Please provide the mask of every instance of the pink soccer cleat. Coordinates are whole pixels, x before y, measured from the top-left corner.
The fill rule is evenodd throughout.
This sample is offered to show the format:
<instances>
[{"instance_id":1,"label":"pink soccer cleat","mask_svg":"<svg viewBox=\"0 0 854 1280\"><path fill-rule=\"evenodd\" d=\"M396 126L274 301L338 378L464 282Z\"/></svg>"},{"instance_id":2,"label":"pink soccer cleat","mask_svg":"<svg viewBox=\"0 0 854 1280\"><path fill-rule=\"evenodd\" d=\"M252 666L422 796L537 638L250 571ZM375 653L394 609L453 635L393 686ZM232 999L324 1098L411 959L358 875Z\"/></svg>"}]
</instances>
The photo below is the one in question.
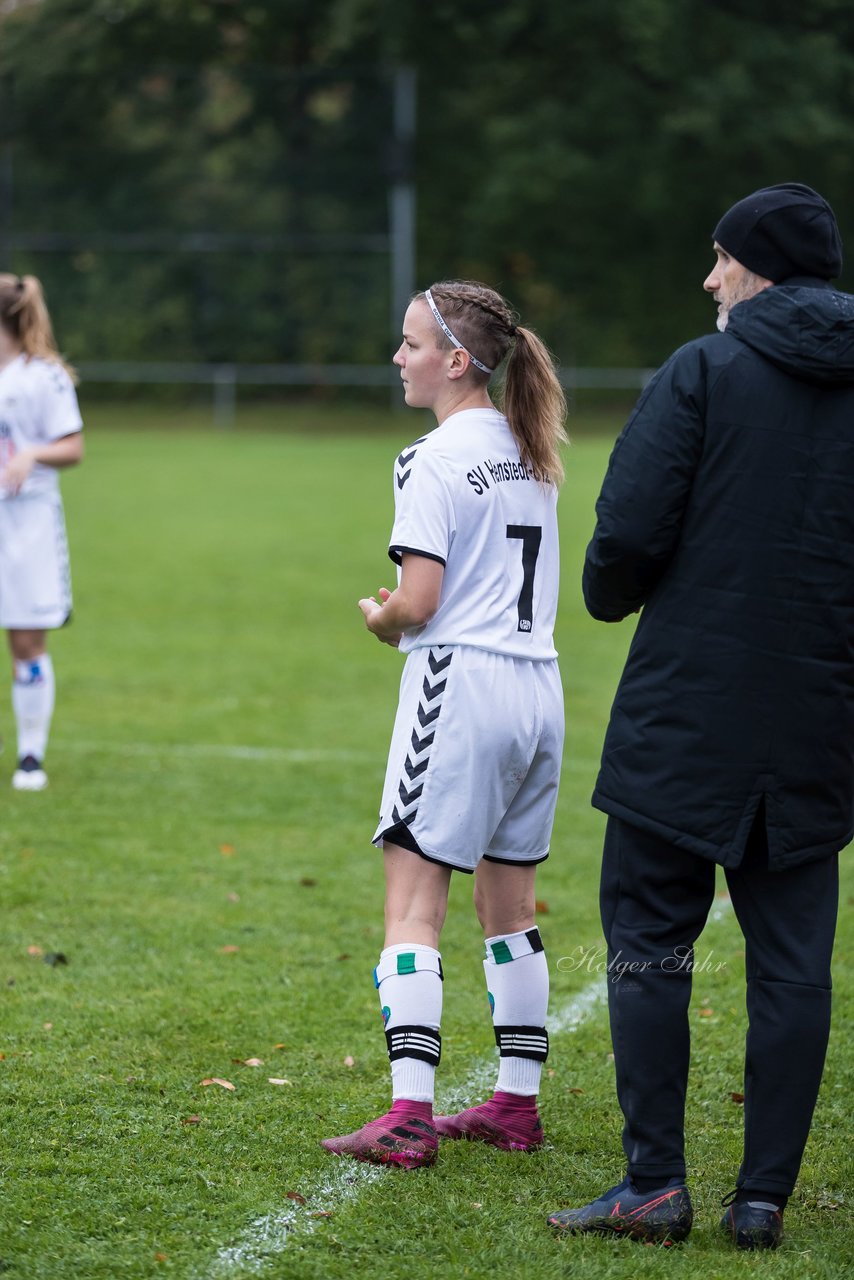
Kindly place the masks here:
<instances>
[{"instance_id":1,"label":"pink soccer cleat","mask_svg":"<svg viewBox=\"0 0 854 1280\"><path fill-rule=\"evenodd\" d=\"M435 1163L438 1151L436 1130L432 1120L426 1117L430 1112L429 1104L415 1104L399 1100L393 1104L391 1111L351 1134L322 1140L321 1145L333 1154L376 1164L391 1164L406 1169L429 1167Z\"/></svg>"},{"instance_id":2,"label":"pink soccer cleat","mask_svg":"<svg viewBox=\"0 0 854 1280\"><path fill-rule=\"evenodd\" d=\"M453 1115L435 1117L434 1122L437 1134L442 1138L482 1141L503 1150L535 1151L543 1145L543 1128L534 1099L496 1092L491 1100Z\"/></svg>"}]
</instances>

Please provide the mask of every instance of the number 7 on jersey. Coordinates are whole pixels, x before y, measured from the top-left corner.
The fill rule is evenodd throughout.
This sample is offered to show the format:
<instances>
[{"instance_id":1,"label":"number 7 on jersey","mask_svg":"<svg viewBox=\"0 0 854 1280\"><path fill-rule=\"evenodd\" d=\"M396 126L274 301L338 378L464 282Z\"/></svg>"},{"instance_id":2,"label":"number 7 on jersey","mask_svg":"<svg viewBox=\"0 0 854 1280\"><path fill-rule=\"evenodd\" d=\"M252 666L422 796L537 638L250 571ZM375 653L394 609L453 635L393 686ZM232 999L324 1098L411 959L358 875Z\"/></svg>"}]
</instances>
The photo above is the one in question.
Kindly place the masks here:
<instances>
[{"instance_id":1,"label":"number 7 on jersey","mask_svg":"<svg viewBox=\"0 0 854 1280\"><path fill-rule=\"evenodd\" d=\"M535 572L542 536L542 526L506 525L506 535L508 539L520 539L522 544L522 557L523 581L517 604L518 612L518 631L531 633L533 625L533 589Z\"/></svg>"}]
</instances>

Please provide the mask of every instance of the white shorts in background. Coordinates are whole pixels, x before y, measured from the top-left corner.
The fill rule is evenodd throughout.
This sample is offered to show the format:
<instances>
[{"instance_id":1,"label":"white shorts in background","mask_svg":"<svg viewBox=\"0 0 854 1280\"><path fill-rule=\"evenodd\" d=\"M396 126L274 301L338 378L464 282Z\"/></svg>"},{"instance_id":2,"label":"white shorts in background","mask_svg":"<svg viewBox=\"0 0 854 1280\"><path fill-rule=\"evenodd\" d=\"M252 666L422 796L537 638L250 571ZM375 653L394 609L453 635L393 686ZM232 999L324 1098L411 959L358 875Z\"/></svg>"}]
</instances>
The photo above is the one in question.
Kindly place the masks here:
<instances>
[{"instance_id":1,"label":"white shorts in background","mask_svg":"<svg viewBox=\"0 0 854 1280\"><path fill-rule=\"evenodd\" d=\"M425 857L471 873L483 857L500 862L535 863L547 858L556 804L564 738L563 696L557 662L520 659L464 646L418 648L408 655L403 674L383 793L380 822L372 841L380 847L384 833L403 821Z\"/></svg>"},{"instance_id":2,"label":"white shorts in background","mask_svg":"<svg viewBox=\"0 0 854 1280\"><path fill-rule=\"evenodd\" d=\"M0 500L0 628L18 630L54 629L63 626L69 617L72 605L69 557L62 504L58 493Z\"/></svg>"}]
</instances>

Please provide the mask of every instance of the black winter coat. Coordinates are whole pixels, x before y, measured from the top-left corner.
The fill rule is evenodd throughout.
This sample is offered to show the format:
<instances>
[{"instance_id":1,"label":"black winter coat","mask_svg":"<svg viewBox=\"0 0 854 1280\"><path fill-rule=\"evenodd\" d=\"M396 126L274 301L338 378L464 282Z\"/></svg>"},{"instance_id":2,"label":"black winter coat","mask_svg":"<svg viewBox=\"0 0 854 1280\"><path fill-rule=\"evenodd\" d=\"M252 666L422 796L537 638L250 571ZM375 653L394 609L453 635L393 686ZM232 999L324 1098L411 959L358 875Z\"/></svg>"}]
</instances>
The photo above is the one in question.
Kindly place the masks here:
<instances>
[{"instance_id":1,"label":"black winter coat","mask_svg":"<svg viewBox=\"0 0 854 1280\"><path fill-rule=\"evenodd\" d=\"M757 808L764 802L771 865L780 868L834 854L851 839L854 819L854 298L812 279L775 286L732 308L727 330L686 344L654 375L615 446L597 506L597 526L585 560L583 587L588 610L597 618L612 622L643 608L613 707L593 802L596 807L726 866L738 865Z\"/></svg>"}]
</instances>

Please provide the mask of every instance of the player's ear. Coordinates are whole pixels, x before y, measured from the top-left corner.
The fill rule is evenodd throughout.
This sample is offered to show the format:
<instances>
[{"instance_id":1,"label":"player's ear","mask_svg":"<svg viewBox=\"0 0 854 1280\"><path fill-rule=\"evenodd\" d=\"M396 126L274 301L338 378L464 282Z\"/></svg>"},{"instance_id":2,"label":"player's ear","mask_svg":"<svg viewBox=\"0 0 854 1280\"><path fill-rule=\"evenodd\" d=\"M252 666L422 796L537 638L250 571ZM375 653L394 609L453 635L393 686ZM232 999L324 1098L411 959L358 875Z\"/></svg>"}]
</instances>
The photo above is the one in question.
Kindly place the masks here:
<instances>
[{"instance_id":1,"label":"player's ear","mask_svg":"<svg viewBox=\"0 0 854 1280\"><path fill-rule=\"evenodd\" d=\"M449 378L456 380L464 375L469 369L471 365L470 358L466 352L456 347L452 352L448 367L448 374Z\"/></svg>"}]
</instances>

